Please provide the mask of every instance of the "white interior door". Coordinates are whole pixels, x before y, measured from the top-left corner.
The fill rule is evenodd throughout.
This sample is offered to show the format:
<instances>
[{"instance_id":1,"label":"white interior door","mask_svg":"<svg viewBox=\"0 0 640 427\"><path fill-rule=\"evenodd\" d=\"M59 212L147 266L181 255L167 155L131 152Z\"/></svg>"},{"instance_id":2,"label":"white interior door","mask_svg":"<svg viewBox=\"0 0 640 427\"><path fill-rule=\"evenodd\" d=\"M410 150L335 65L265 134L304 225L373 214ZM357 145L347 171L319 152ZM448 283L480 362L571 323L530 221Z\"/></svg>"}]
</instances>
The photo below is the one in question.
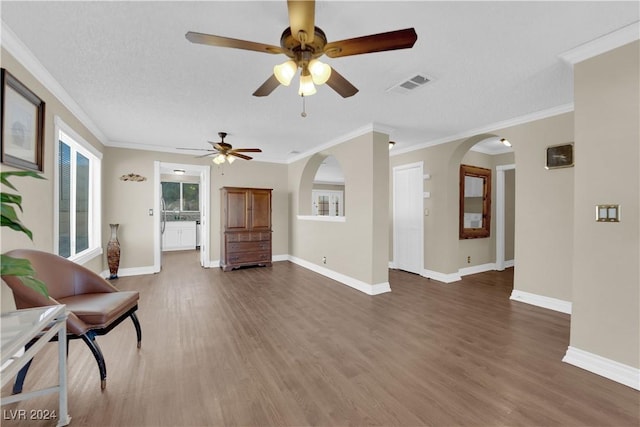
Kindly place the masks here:
<instances>
[{"instance_id":1,"label":"white interior door","mask_svg":"<svg viewBox=\"0 0 640 427\"><path fill-rule=\"evenodd\" d=\"M423 264L423 164L422 162L393 168L393 201L394 267L399 269L418 274L422 274Z\"/></svg>"}]
</instances>

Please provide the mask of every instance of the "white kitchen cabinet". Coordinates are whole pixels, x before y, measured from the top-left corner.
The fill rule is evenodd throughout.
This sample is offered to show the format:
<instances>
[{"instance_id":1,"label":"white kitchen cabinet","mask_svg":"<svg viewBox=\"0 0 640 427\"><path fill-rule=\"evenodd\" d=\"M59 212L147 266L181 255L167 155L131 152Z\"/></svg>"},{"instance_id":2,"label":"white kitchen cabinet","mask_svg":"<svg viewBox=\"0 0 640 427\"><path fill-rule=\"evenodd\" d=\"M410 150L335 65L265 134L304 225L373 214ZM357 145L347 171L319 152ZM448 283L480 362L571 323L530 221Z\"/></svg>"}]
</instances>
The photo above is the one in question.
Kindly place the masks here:
<instances>
[{"instance_id":1,"label":"white kitchen cabinet","mask_svg":"<svg viewBox=\"0 0 640 427\"><path fill-rule=\"evenodd\" d=\"M188 250L196 249L196 221L172 221L170 222L166 222L165 230L162 236L163 242L162 247L163 251Z\"/></svg>"}]
</instances>

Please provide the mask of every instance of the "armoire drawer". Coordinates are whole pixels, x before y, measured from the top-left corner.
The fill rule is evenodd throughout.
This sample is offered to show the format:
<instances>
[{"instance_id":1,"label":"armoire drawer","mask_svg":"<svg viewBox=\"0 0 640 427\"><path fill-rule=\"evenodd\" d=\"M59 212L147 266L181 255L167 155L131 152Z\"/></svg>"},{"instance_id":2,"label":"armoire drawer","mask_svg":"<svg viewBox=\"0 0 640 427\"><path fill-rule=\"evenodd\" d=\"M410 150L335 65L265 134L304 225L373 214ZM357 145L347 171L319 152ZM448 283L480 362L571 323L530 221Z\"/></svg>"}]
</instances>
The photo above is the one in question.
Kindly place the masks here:
<instances>
[{"instance_id":1,"label":"armoire drawer","mask_svg":"<svg viewBox=\"0 0 640 427\"><path fill-rule=\"evenodd\" d=\"M227 242L245 242L266 241L270 241L271 237L271 232L240 232L238 233L227 233L225 234Z\"/></svg>"},{"instance_id":2,"label":"armoire drawer","mask_svg":"<svg viewBox=\"0 0 640 427\"><path fill-rule=\"evenodd\" d=\"M265 251L270 250L271 246L271 241L252 241L248 242L227 242L227 251L229 254L241 252L254 252Z\"/></svg>"},{"instance_id":3,"label":"armoire drawer","mask_svg":"<svg viewBox=\"0 0 640 427\"><path fill-rule=\"evenodd\" d=\"M260 252L247 252L229 253L227 256L227 260L229 264L254 263L271 262L271 255L270 251L264 251Z\"/></svg>"}]
</instances>

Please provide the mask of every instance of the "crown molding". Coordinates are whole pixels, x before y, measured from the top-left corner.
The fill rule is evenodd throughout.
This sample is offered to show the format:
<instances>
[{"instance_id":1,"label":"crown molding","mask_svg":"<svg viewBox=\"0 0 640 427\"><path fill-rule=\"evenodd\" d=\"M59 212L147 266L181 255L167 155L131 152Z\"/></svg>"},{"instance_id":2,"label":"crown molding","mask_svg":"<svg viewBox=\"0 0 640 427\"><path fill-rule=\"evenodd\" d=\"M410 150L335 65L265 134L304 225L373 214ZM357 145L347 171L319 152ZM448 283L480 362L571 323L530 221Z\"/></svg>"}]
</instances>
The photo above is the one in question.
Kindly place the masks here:
<instances>
[{"instance_id":1,"label":"crown molding","mask_svg":"<svg viewBox=\"0 0 640 427\"><path fill-rule=\"evenodd\" d=\"M624 45L632 42L640 38L640 20L636 22L578 46L559 55L561 59L573 65Z\"/></svg>"},{"instance_id":2,"label":"crown molding","mask_svg":"<svg viewBox=\"0 0 640 427\"><path fill-rule=\"evenodd\" d=\"M547 118L574 111L574 103L569 103L547 109L538 111L496 123L487 125L483 127L472 129L458 134L422 143L396 151L395 148L390 154L392 157L426 148L459 140L485 133L492 133L506 128L531 122Z\"/></svg>"},{"instance_id":3,"label":"crown molding","mask_svg":"<svg viewBox=\"0 0 640 427\"><path fill-rule=\"evenodd\" d=\"M48 90L99 140L103 145L107 145L108 138L66 91L63 87L50 73L21 40L17 36L4 21L0 20L1 34L0 32L1 45L30 73Z\"/></svg>"},{"instance_id":4,"label":"crown molding","mask_svg":"<svg viewBox=\"0 0 640 427\"><path fill-rule=\"evenodd\" d=\"M286 164L290 164L332 147L368 133L377 132L389 135L393 130L391 127L377 123L370 123L333 139L319 146L317 146L312 149L296 155L286 160Z\"/></svg>"}]
</instances>

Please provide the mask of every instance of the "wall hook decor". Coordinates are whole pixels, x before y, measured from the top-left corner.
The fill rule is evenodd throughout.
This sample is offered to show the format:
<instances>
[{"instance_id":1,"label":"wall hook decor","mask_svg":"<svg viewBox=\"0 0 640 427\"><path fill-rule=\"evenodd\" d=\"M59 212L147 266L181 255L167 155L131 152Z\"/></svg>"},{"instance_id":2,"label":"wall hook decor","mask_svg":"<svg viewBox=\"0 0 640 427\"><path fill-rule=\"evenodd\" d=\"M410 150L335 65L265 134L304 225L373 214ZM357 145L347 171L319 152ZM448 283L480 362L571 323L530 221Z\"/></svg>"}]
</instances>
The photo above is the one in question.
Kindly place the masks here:
<instances>
[{"instance_id":1,"label":"wall hook decor","mask_svg":"<svg viewBox=\"0 0 640 427\"><path fill-rule=\"evenodd\" d=\"M147 178L138 174L130 173L128 174L122 175L119 179L123 181L132 181L137 182L146 181Z\"/></svg>"}]
</instances>

